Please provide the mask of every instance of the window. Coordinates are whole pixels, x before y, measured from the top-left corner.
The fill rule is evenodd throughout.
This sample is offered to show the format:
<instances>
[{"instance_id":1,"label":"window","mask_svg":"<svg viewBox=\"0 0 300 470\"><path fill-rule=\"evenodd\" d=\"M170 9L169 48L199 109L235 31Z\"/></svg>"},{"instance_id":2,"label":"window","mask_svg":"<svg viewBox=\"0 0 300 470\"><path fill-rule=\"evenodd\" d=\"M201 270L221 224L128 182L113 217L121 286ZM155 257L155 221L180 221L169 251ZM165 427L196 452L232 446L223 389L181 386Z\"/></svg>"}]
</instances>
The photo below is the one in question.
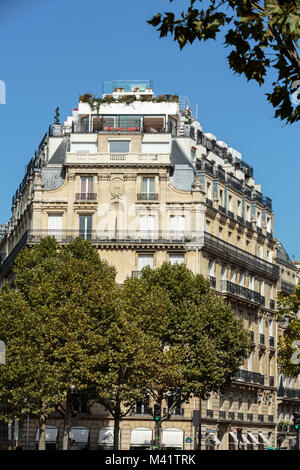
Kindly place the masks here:
<instances>
[{"instance_id":1,"label":"window","mask_svg":"<svg viewBox=\"0 0 300 470\"><path fill-rule=\"evenodd\" d=\"M209 268L208 266L209 272L209 276L214 277L215 277L215 263L212 259L210 262L209 260Z\"/></svg>"},{"instance_id":2,"label":"window","mask_svg":"<svg viewBox=\"0 0 300 470\"><path fill-rule=\"evenodd\" d=\"M91 154L97 153L97 143L89 142L72 142L71 145L71 151L75 153L93 153Z\"/></svg>"},{"instance_id":3,"label":"window","mask_svg":"<svg viewBox=\"0 0 300 470\"><path fill-rule=\"evenodd\" d=\"M130 151L130 140L109 140L109 152L112 153L129 153Z\"/></svg>"},{"instance_id":4,"label":"window","mask_svg":"<svg viewBox=\"0 0 300 470\"><path fill-rule=\"evenodd\" d=\"M177 263L180 264L184 264L185 262L185 255L183 254L169 254L169 261L171 265L173 265Z\"/></svg>"},{"instance_id":5,"label":"window","mask_svg":"<svg viewBox=\"0 0 300 470\"><path fill-rule=\"evenodd\" d=\"M228 280L227 279L227 268L226 266L222 266L221 276L221 280L224 281Z\"/></svg>"},{"instance_id":6,"label":"window","mask_svg":"<svg viewBox=\"0 0 300 470\"><path fill-rule=\"evenodd\" d=\"M155 178L153 177L143 177L142 180L142 193L145 194L154 194L155 192Z\"/></svg>"},{"instance_id":7,"label":"window","mask_svg":"<svg viewBox=\"0 0 300 470\"><path fill-rule=\"evenodd\" d=\"M242 211L242 207L241 202L239 199L237 202L237 215L241 216L242 214L241 209Z\"/></svg>"},{"instance_id":8,"label":"window","mask_svg":"<svg viewBox=\"0 0 300 470\"><path fill-rule=\"evenodd\" d=\"M155 216L153 215L141 215L140 218L140 234L141 238L147 239L149 238L153 238L155 234L154 232L155 224Z\"/></svg>"},{"instance_id":9,"label":"window","mask_svg":"<svg viewBox=\"0 0 300 470\"><path fill-rule=\"evenodd\" d=\"M142 145L142 153L145 154L150 154L154 155L161 154L166 154L170 153L170 143L168 142L143 142Z\"/></svg>"},{"instance_id":10,"label":"window","mask_svg":"<svg viewBox=\"0 0 300 470\"><path fill-rule=\"evenodd\" d=\"M228 207L231 212L232 210L232 197L233 196L229 195L229 203Z\"/></svg>"},{"instance_id":11,"label":"window","mask_svg":"<svg viewBox=\"0 0 300 470\"><path fill-rule=\"evenodd\" d=\"M212 199L211 184L212 183L207 182L207 195L208 199L212 200L210 199Z\"/></svg>"},{"instance_id":12,"label":"window","mask_svg":"<svg viewBox=\"0 0 300 470\"><path fill-rule=\"evenodd\" d=\"M138 271L140 272L144 267L149 266L152 268L153 268L154 262L154 258L153 254L139 254L138 257Z\"/></svg>"},{"instance_id":13,"label":"window","mask_svg":"<svg viewBox=\"0 0 300 470\"><path fill-rule=\"evenodd\" d=\"M220 190L220 202L222 206L223 204L223 190Z\"/></svg>"},{"instance_id":14,"label":"window","mask_svg":"<svg viewBox=\"0 0 300 470\"><path fill-rule=\"evenodd\" d=\"M64 217L60 214L49 214L48 217L48 234L49 236L53 236L59 241L61 241L62 237L62 217Z\"/></svg>"},{"instance_id":15,"label":"window","mask_svg":"<svg viewBox=\"0 0 300 470\"><path fill-rule=\"evenodd\" d=\"M91 176L84 176L80 177L80 193L83 194L87 195L88 194L92 194L93 192L93 177Z\"/></svg>"},{"instance_id":16,"label":"window","mask_svg":"<svg viewBox=\"0 0 300 470\"><path fill-rule=\"evenodd\" d=\"M261 227L261 213L259 212L257 212L257 226L260 227Z\"/></svg>"},{"instance_id":17,"label":"window","mask_svg":"<svg viewBox=\"0 0 300 470\"><path fill-rule=\"evenodd\" d=\"M79 218L79 236L84 239L91 239L92 237L92 215L80 215Z\"/></svg>"},{"instance_id":18,"label":"window","mask_svg":"<svg viewBox=\"0 0 300 470\"><path fill-rule=\"evenodd\" d=\"M184 237L185 229L185 216L179 215L172 215L170 218L170 226L171 234L172 238L179 239L183 238Z\"/></svg>"},{"instance_id":19,"label":"window","mask_svg":"<svg viewBox=\"0 0 300 470\"><path fill-rule=\"evenodd\" d=\"M252 350L249 354L248 359L248 371L252 371L253 365L253 352Z\"/></svg>"}]
</instances>

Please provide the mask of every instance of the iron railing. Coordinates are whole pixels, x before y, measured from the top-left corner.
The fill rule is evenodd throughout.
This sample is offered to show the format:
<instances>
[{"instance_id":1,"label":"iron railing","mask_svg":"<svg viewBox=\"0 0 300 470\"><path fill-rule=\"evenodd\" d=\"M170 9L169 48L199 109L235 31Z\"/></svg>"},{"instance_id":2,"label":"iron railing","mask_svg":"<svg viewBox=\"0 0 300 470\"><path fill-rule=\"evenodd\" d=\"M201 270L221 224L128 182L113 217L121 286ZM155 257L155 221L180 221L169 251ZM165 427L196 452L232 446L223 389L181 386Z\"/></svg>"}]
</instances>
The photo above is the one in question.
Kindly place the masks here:
<instances>
[{"instance_id":1,"label":"iron railing","mask_svg":"<svg viewBox=\"0 0 300 470\"><path fill-rule=\"evenodd\" d=\"M231 260L236 260L242 262L243 267L246 263L263 271L278 279L279 275L279 266L273 264L260 258L225 241L207 232L204 232L204 246L218 251L229 256Z\"/></svg>"},{"instance_id":2,"label":"iron railing","mask_svg":"<svg viewBox=\"0 0 300 470\"><path fill-rule=\"evenodd\" d=\"M234 380L243 381L243 382L261 384L259 385L264 385L264 377L262 374L245 370L240 370L233 376Z\"/></svg>"},{"instance_id":3,"label":"iron railing","mask_svg":"<svg viewBox=\"0 0 300 470\"><path fill-rule=\"evenodd\" d=\"M238 285L226 280L227 281L221 281L221 291L224 292L230 293L251 301L259 303L262 305L264 304L264 297L263 297L258 293L242 286Z\"/></svg>"},{"instance_id":4,"label":"iron railing","mask_svg":"<svg viewBox=\"0 0 300 470\"><path fill-rule=\"evenodd\" d=\"M137 200L140 201L157 201L158 199L158 193L138 193L137 196Z\"/></svg>"},{"instance_id":5,"label":"iron railing","mask_svg":"<svg viewBox=\"0 0 300 470\"><path fill-rule=\"evenodd\" d=\"M97 194L95 193L76 193L76 200L79 201L95 201L97 198Z\"/></svg>"}]
</instances>

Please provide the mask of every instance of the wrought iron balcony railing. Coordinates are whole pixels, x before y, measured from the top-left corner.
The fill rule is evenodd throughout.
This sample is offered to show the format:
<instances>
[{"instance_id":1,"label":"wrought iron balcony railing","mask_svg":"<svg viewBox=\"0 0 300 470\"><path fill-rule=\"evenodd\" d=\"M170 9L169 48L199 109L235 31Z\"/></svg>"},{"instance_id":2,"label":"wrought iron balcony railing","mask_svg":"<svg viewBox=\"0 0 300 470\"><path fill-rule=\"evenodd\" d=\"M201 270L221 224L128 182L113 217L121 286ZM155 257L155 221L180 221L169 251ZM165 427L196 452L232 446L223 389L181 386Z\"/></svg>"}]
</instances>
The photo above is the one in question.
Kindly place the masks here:
<instances>
[{"instance_id":1,"label":"wrought iron balcony railing","mask_svg":"<svg viewBox=\"0 0 300 470\"><path fill-rule=\"evenodd\" d=\"M97 194L95 193L76 193L76 200L79 201L95 201L97 198Z\"/></svg>"},{"instance_id":2,"label":"wrought iron balcony railing","mask_svg":"<svg viewBox=\"0 0 300 470\"><path fill-rule=\"evenodd\" d=\"M234 261L242 263L244 268L246 263L247 264L257 268L257 269L261 270L275 278L278 279L279 275L279 266L276 265L262 259L225 241L207 232L204 232L204 247L211 249L229 257L230 257L230 261Z\"/></svg>"},{"instance_id":3,"label":"wrought iron balcony railing","mask_svg":"<svg viewBox=\"0 0 300 470\"><path fill-rule=\"evenodd\" d=\"M245 370L239 370L234 376L234 380L243 381L243 382L261 384L259 385L264 385L264 377L262 374Z\"/></svg>"},{"instance_id":4,"label":"wrought iron balcony railing","mask_svg":"<svg viewBox=\"0 0 300 470\"><path fill-rule=\"evenodd\" d=\"M264 297L263 297L258 293L242 286L233 283L229 281L221 281L221 291L224 292L230 293L232 294L251 301L259 303L262 305L264 304Z\"/></svg>"},{"instance_id":5,"label":"wrought iron balcony railing","mask_svg":"<svg viewBox=\"0 0 300 470\"><path fill-rule=\"evenodd\" d=\"M293 284L289 282L282 280L280 282L280 289L282 292L291 293L293 292L296 286Z\"/></svg>"},{"instance_id":6,"label":"wrought iron balcony railing","mask_svg":"<svg viewBox=\"0 0 300 470\"><path fill-rule=\"evenodd\" d=\"M157 201L158 199L158 193L138 193L137 196L137 200L140 201Z\"/></svg>"},{"instance_id":7,"label":"wrought iron balcony railing","mask_svg":"<svg viewBox=\"0 0 300 470\"><path fill-rule=\"evenodd\" d=\"M279 397L283 397L293 399L299 399L300 401L300 389L293 389L284 387L280 387L277 393Z\"/></svg>"}]
</instances>

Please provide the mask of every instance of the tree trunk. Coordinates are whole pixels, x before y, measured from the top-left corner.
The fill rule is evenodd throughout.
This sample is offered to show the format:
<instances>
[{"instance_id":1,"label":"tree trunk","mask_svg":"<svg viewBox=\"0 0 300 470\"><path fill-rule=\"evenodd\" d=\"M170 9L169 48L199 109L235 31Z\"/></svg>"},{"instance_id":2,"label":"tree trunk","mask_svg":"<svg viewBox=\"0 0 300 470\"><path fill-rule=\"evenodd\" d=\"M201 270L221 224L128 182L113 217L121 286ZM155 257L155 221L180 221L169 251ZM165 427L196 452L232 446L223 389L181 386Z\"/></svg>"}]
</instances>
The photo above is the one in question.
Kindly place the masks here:
<instances>
[{"instance_id":1,"label":"tree trunk","mask_svg":"<svg viewBox=\"0 0 300 470\"><path fill-rule=\"evenodd\" d=\"M121 420L119 415L116 417L115 415L114 420L114 447L113 445L114 450L119 450L119 444L120 446L119 439L120 422Z\"/></svg>"},{"instance_id":2,"label":"tree trunk","mask_svg":"<svg viewBox=\"0 0 300 470\"><path fill-rule=\"evenodd\" d=\"M154 450L161 450L162 446L162 411L161 406L162 408L162 402L161 398L158 398L156 404L159 408L160 411L158 412L161 414L155 416L155 435L154 442L155 440Z\"/></svg>"},{"instance_id":3,"label":"tree trunk","mask_svg":"<svg viewBox=\"0 0 300 470\"><path fill-rule=\"evenodd\" d=\"M38 450L46 450L45 432L46 428L46 415L42 414L39 419L39 437Z\"/></svg>"},{"instance_id":4,"label":"tree trunk","mask_svg":"<svg viewBox=\"0 0 300 470\"><path fill-rule=\"evenodd\" d=\"M68 450L69 448L69 436L71 425L71 416L72 406L71 393L72 392L68 391L66 401L66 407L64 419L63 443L63 450Z\"/></svg>"}]
</instances>

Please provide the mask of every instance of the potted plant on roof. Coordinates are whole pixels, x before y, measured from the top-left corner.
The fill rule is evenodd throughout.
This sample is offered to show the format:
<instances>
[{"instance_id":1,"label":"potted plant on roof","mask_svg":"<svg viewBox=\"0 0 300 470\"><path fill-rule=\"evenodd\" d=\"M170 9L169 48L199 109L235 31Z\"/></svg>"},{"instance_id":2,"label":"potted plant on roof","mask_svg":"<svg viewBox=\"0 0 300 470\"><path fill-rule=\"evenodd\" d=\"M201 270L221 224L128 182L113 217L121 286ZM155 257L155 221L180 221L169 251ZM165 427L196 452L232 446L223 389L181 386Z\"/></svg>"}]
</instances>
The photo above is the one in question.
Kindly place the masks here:
<instances>
[{"instance_id":1,"label":"potted plant on roof","mask_svg":"<svg viewBox=\"0 0 300 470\"><path fill-rule=\"evenodd\" d=\"M56 107L54 119L54 123L52 126L52 132L53 136L61 136L61 127L60 118L59 107Z\"/></svg>"}]
</instances>

